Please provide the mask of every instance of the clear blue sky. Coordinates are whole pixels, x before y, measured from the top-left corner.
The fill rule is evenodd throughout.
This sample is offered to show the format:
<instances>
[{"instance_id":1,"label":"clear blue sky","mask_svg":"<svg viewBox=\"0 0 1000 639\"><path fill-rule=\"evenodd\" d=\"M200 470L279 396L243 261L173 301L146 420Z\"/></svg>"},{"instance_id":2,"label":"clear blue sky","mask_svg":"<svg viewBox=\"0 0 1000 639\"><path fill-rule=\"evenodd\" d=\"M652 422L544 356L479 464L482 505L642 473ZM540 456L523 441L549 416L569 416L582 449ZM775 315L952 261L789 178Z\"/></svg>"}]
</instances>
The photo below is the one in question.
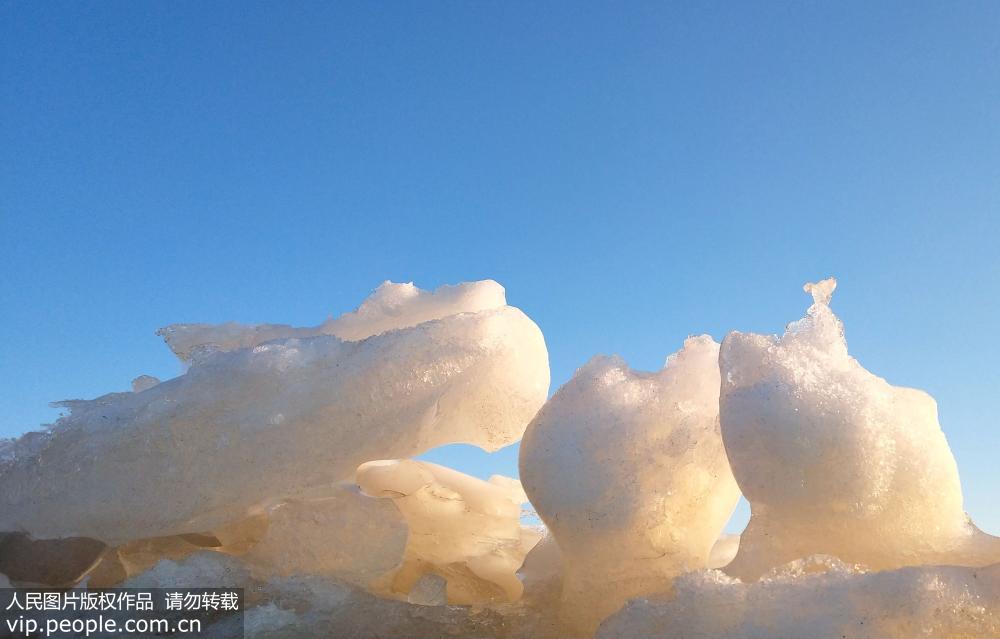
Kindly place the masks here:
<instances>
[{"instance_id":1,"label":"clear blue sky","mask_svg":"<svg viewBox=\"0 0 1000 639\"><path fill-rule=\"evenodd\" d=\"M123 390L138 373L171 378L180 369L153 331L168 322L241 320L312 324L353 307L381 280L412 281L423 287L493 277L543 329L550 349L554 389L594 353L619 353L637 368L657 369L688 333L777 332L807 307L802 282L833 274L841 280L833 306L846 322L850 347L865 366L892 382L931 391L961 469L968 510L984 528L1000 534L1000 341L995 336L1000 320L1000 2L599 3L380 3L8 2L0 5L0 389L0 434L12 436L55 418L47 402ZM490 456L459 448L432 457L476 474L517 473L515 447Z\"/></svg>"}]
</instances>

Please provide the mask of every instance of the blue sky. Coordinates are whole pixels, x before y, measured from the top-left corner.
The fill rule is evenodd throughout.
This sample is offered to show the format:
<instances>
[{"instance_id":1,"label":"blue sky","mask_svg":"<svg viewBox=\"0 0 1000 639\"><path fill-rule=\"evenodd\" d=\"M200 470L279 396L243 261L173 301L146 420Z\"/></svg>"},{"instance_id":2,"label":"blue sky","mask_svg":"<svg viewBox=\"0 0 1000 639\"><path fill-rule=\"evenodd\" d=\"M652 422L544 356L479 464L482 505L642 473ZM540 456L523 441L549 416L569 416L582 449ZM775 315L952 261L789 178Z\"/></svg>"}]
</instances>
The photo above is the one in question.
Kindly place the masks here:
<instances>
[{"instance_id":1,"label":"blue sky","mask_svg":"<svg viewBox=\"0 0 1000 639\"><path fill-rule=\"evenodd\" d=\"M962 473L968 510L984 529L1000 534L1000 436L996 427L1000 401L1000 259L1000 3L956 3L455 3L3 3L0 7L0 402L0 435L15 435L55 418L47 402L123 390L138 373L170 378L181 370L152 331L170 322L239 320L312 324L353 307L382 280L412 281L423 287L490 277L506 285L509 300L534 318L547 336L555 389L594 353L621 353L635 368L656 369L689 333L778 332L808 306L801 283L834 274L841 282L833 306L845 321L851 350L866 367L893 382L931 391ZM491 456L456 447L430 456L475 474L516 473L516 447Z\"/></svg>"}]
</instances>

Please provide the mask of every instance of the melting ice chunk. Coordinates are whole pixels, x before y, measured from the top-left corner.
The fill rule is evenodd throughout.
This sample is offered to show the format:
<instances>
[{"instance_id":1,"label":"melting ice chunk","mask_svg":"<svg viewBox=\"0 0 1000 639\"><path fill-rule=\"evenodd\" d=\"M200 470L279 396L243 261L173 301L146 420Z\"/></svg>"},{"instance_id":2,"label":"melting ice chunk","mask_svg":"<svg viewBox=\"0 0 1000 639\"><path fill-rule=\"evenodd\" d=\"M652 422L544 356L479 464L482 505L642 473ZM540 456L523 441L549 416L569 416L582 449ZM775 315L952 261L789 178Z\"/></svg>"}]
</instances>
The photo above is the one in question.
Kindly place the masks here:
<instances>
[{"instance_id":1,"label":"melting ice chunk","mask_svg":"<svg viewBox=\"0 0 1000 639\"><path fill-rule=\"evenodd\" d=\"M309 338L289 337L196 359L186 374L135 393L116 393L93 400L68 403L72 412L47 433L29 435L0 447L0 530L22 530L38 538L87 536L116 546L133 539L212 530L314 487L349 478L361 462L388 457L409 457L443 444L462 442L493 450L516 441L547 395L549 375L546 347L540 329L518 309L507 306L450 314L430 322L422 319L462 309L495 306L503 291L493 282L483 295L460 295L444 306L409 288L415 310L409 315L410 302L361 308L351 318L352 334L377 333L389 326L407 326L352 343L327 334ZM482 286L471 285L456 291L477 292Z\"/></svg>"},{"instance_id":2,"label":"melting ice chunk","mask_svg":"<svg viewBox=\"0 0 1000 639\"><path fill-rule=\"evenodd\" d=\"M804 556L824 554L877 569L939 563L978 566L1000 561L1000 541L975 529L964 512L957 466L938 422L936 405L932 397L918 390L893 386L862 367L848 352L842 324L828 306L836 280L805 285L815 300L805 318L791 324L782 337L731 332L722 343L720 362L722 374L721 415L722 434L735 477L751 506L752 516L728 573L752 580L774 567Z\"/></svg>"},{"instance_id":3,"label":"melting ice chunk","mask_svg":"<svg viewBox=\"0 0 1000 639\"><path fill-rule=\"evenodd\" d=\"M688 338L682 350L670 357L664 370L654 373L633 372L620 358L595 357L552 397L529 426L521 446L520 473L527 494L561 549L564 564L563 617L580 632L592 631L600 620L632 597L666 590L675 575L708 565L710 551L739 499L739 492L729 468L719 430L718 415L719 384L718 345L708 336Z\"/></svg>"}]
</instances>

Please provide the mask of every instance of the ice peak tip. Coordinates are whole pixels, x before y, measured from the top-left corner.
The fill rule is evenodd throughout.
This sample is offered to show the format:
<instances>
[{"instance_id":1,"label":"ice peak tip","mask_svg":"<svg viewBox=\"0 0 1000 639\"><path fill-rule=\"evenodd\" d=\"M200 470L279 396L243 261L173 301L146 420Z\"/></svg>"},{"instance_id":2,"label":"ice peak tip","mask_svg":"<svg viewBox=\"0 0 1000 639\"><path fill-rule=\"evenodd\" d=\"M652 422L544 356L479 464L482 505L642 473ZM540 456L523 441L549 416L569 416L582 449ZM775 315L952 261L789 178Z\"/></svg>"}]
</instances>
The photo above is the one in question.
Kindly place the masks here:
<instances>
[{"instance_id":1,"label":"ice peak tip","mask_svg":"<svg viewBox=\"0 0 1000 639\"><path fill-rule=\"evenodd\" d=\"M811 294L813 299L814 304L829 305L834 291L837 285L836 278L832 277L814 283L805 283L802 290Z\"/></svg>"}]
</instances>

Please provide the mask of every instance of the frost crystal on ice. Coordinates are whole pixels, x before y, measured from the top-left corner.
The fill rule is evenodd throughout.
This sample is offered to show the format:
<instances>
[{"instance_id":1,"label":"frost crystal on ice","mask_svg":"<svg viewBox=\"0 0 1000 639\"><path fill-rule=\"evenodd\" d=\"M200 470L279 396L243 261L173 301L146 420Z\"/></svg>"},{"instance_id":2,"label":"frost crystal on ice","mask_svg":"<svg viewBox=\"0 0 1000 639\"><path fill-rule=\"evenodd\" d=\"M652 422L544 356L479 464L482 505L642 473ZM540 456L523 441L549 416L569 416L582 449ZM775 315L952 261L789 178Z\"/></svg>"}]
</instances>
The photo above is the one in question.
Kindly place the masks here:
<instances>
[{"instance_id":1,"label":"frost crystal on ice","mask_svg":"<svg viewBox=\"0 0 1000 639\"><path fill-rule=\"evenodd\" d=\"M964 512L957 466L940 427L934 398L919 390L893 386L865 369L848 353L842 325L828 305L836 282L831 279L805 286L815 300L804 319L791 323L782 337L731 332L722 343L720 362L722 375L721 414L722 433L734 475L751 505L752 517L727 573L753 580L773 567L813 554L825 554L875 569L934 563L980 566L1000 561L1000 541L975 529Z\"/></svg>"},{"instance_id":2,"label":"frost crystal on ice","mask_svg":"<svg viewBox=\"0 0 1000 639\"><path fill-rule=\"evenodd\" d=\"M666 590L675 574L707 566L711 549L740 497L728 464L719 431L718 412L719 387L718 346L709 336L688 338L682 350L670 357L664 370L654 373L633 372L620 358L595 357L549 400L527 429L521 448L520 472L525 491L557 542L564 560L563 613L573 627L587 631L631 597Z\"/></svg>"}]
</instances>

